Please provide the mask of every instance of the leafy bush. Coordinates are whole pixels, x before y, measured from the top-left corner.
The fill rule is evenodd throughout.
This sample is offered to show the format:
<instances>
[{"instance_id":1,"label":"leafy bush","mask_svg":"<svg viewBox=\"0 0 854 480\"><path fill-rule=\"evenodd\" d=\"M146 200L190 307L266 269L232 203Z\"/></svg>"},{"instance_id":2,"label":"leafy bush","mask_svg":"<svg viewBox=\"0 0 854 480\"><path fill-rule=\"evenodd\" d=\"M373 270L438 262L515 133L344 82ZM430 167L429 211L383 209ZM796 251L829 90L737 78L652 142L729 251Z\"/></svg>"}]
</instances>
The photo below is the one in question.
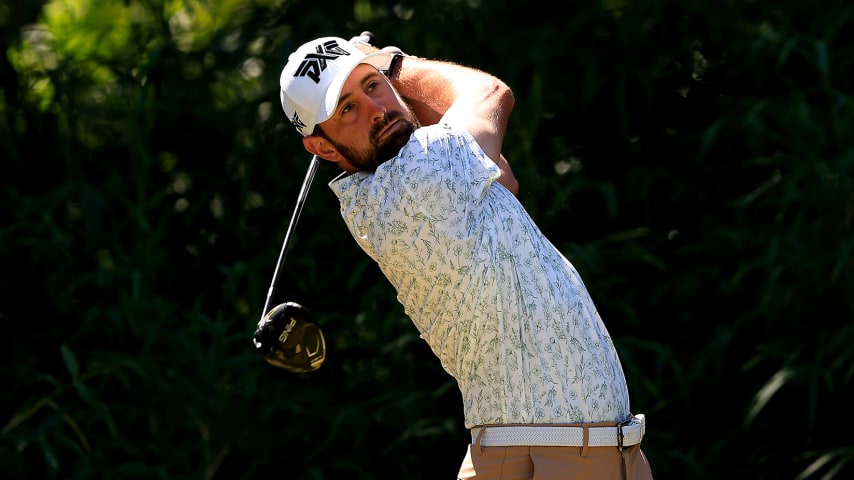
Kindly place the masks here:
<instances>
[{"instance_id":1,"label":"leafy bush","mask_svg":"<svg viewBox=\"0 0 854 480\"><path fill-rule=\"evenodd\" d=\"M288 52L310 37L373 31L381 41L419 56L452 60L496 73L513 87L518 101L504 147L522 187L520 198L549 237L580 269L623 356L635 413L646 413L650 427L643 445L657 478L846 478L854 449L838 419L852 393L854 150L846 135L852 131L852 7L838 2L817 8L796 2L573 2L566 16L524 4L417 0L386 7L368 2L229 2L104 2L18 2L16 10L0 7L5 54L0 64L2 137L0 257L5 267L0 314L13 333L4 337L2 464L5 478L294 478L453 478L467 445L458 390L411 327L386 280L349 238L325 184L338 173L321 164L294 238L275 301L296 300L318 314L330 341L328 363L315 374L293 375L272 369L254 352L250 340L309 159L277 103L277 76Z\"/></svg>"}]
</instances>

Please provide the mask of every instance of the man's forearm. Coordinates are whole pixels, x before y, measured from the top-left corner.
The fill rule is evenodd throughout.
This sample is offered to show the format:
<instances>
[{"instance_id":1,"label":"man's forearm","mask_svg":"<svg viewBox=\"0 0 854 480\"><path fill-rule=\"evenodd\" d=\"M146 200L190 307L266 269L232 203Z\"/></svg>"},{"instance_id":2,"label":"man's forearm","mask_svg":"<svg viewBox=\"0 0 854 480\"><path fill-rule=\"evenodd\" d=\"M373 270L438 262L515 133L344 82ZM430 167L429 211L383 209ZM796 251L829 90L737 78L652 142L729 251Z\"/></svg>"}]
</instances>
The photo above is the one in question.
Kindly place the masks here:
<instances>
[{"instance_id":1,"label":"man's forearm","mask_svg":"<svg viewBox=\"0 0 854 480\"><path fill-rule=\"evenodd\" d=\"M404 55L395 62L395 67L389 73L390 81L410 107L423 125L436 124L456 100L463 100L476 104L488 100L492 92L509 92L509 88L497 78L480 70L444 61L426 59ZM356 43L357 48L368 54L379 51L378 47L364 43ZM510 102L496 103L496 110L505 110L509 113L512 108L512 95L508 95Z\"/></svg>"},{"instance_id":2,"label":"man's forearm","mask_svg":"<svg viewBox=\"0 0 854 480\"><path fill-rule=\"evenodd\" d=\"M417 118L422 125L432 125L438 123L442 116L450 105L450 103L437 104L438 99L434 99L432 103L425 102L414 95L406 93L407 89L413 91L416 87L412 85L411 80L401 80L402 63L409 57L404 57L400 62L396 71L391 73L390 80L401 95L404 100L410 107ZM403 76L404 79L410 78L413 73L413 65L417 61L411 58L407 61L409 68Z\"/></svg>"},{"instance_id":3,"label":"man's forearm","mask_svg":"<svg viewBox=\"0 0 854 480\"><path fill-rule=\"evenodd\" d=\"M399 93L411 108L423 126L437 123L457 98L457 93L452 80L454 76L452 70L447 65L440 62L411 57L404 57L390 80Z\"/></svg>"},{"instance_id":4,"label":"man's forearm","mask_svg":"<svg viewBox=\"0 0 854 480\"><path fill-rule=\"evenodd\" d=\"M436 123L455 102L468 102L474 106L487 103L493 97L509 90L503 82L493 76L479 70L444 61L422 59L415 57L404 57L390 80L401 95L413 109L416 115L425 125ZM493 100L494 105L501 105L501 101ZM513 108L511 102L508 108Z\"/></svg>"},{"instance_id":5,"label":"man's forearm","mask_svg":"<svg viewBox=\"0 0 854 480\"><path fill-rule=\"evenodd\" d=\"M391 81L400 94L412 107L419 119L426 124L436 123L441 118L460 128L468 130L491 159L497 162L509 117L515 102L512 91L504 82L492 75L476 69L447 62L408 57L401 62L400 68Z\"/></svg>"}]
</instances>

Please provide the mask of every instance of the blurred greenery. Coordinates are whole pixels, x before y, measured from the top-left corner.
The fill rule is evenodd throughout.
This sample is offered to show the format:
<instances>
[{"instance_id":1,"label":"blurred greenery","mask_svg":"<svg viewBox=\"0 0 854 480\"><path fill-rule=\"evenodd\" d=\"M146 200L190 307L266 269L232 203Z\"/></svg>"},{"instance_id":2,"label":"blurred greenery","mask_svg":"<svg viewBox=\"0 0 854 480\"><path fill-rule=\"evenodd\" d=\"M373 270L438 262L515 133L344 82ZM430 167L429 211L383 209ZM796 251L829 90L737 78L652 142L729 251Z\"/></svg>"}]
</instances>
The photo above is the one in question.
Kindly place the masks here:
<instances>
[{"instance_id":1,"label":"blurred greenery","mask_svg":"<svg viewBox=\"0 0 854 480\"><path fill-rule=\"evenodd\" d=\"M320 165L290 249L275 301L297 301L318 315L330 342L327 363L314 374L293 375L267 366L250 343L309 158L278 105L277 77L289 51L319 35L349 36L371 29L382 45L397 45L413 55L450 60L492 72L512 85L518 99L504 147L521 185L520 197L542 229L581 271L624 360L634 413L646 413L649 425L644 447L657 479L851 479L854 445L843 417L854 392L854 203L853 4L844 2L656 0L562 2L559 9L514 2L401 0L396 2L273 0L198 2L170 0L9 1L1 3L0 114L0 262L0 316L10 334L2 336L0 469L6 479L287 479L454 478L467 444L458 389L416 333L379 270L351 241L326 183L336 175L333 165Z\"/></svg>"}]
</instances>

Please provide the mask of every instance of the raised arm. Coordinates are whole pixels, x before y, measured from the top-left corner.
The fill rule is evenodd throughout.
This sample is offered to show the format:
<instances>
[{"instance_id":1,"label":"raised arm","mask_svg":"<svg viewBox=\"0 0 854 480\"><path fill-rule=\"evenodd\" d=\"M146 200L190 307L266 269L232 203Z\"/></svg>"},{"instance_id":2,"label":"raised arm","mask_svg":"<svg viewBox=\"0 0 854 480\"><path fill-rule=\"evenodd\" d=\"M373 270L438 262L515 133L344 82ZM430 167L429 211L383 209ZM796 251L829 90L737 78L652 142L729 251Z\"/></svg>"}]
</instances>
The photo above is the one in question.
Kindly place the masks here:
<instances>
[{"instance_id":1,"label":"raised arm","mask_svg":"<svg viewBox=\"0 0 854 480\"><path fill-rule=\"evenodd\" d=\"M512 91L503 81L492 75L477 69L448 62L404 56L389 74L391 83L413 110L416 116L423 125L436 124L440 120L468 131L486 153L499 167L502 173L499 182L515 195L520 187L506 159L501 152L508 121L515 102ZM359 45L366 51L375 51L376 47Z\"/></svg>"},{"instance_id":2,"label":"raised arm","mask_svg":"<svg viewBox=\"0 0 854 480\"><path fill-rule=\"evenodd\" d=\"M502 172L499 182L514 194L518 193L518 183L509 164L501 152L507 125L515 100L511 89L501 80L480 70L451 63L404 56L397 70L391 73L391 82L409 105L423 124L436 123L440 120L467 130L475 139L487 155L498 165Z\"/></svg>"},{"instance_id":3,"label":"raised arm","mask_svg":"<svg viewBox=\"0 0 854 480\"><path fill-rule=\"evenodd\" d=\"M404 56L397 71L393 73L392 83L402 96L413 108L417 116L431 120L440 115L443 121L468 130L493 161L498 159L510 114L514 105L513 93L507 85L497 78L479 70L450 63Z\"/></svg>"}]
</instances>

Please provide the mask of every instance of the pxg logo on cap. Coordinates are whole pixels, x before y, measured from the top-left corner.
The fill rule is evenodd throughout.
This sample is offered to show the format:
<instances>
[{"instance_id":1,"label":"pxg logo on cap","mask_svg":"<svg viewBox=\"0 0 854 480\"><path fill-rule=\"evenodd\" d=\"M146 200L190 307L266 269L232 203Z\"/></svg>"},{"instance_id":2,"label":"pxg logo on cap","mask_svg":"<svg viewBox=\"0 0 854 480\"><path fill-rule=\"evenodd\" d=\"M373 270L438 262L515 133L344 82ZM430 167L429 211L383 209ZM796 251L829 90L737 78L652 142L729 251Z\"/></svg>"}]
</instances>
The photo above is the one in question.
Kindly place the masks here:
<instances>
[{"instance_id":1,"label":"pxg logo on cap","mask_svg":"<svg viewBox=\"0 0 854 480\"><path fill-rule=\"evenodd\" d=\"M280 99L286 116L303 136L313 133L315 125L329 119L336 109L342 87L349 75L359 64L367 63L378 69L384 68L390 60L390 55L384 52L365 54L348 41L337 37L323 37L304 44L290 55L280 77Z\"/></svg>"}]
</instances>

